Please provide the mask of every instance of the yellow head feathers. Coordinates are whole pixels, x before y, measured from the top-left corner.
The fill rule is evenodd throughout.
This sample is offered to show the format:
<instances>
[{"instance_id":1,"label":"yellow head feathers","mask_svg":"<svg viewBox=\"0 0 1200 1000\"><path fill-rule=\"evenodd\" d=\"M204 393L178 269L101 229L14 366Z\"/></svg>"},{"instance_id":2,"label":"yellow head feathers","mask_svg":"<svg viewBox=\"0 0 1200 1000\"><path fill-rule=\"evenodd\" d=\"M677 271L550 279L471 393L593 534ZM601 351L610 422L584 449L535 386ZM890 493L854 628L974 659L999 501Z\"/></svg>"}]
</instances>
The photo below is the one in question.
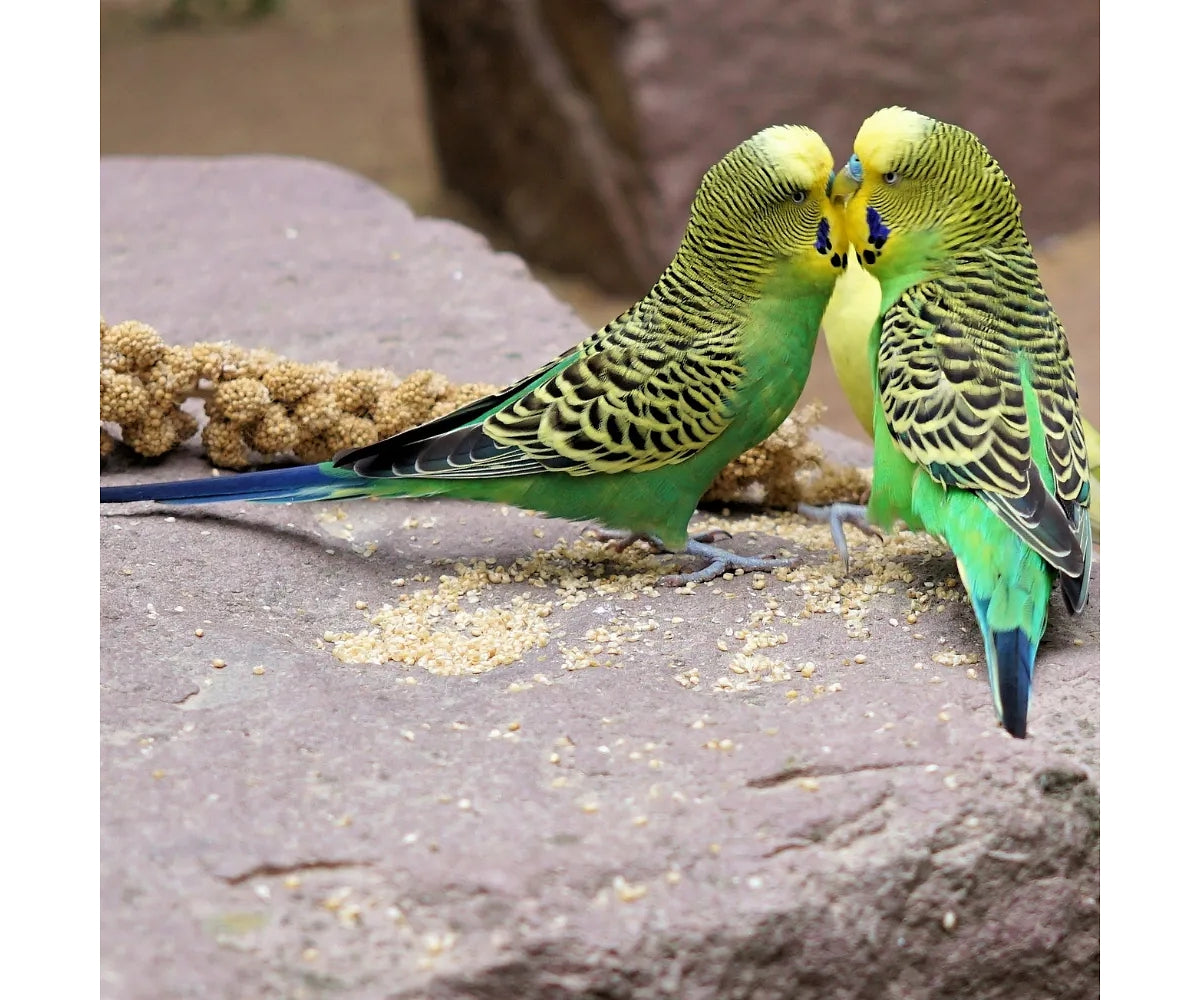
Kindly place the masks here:
<instances>
[{"instance_id":1,"label":"yellow head feathers","mask_svg":"<svg viewBox=\"0 0 1200 1000\"><path fill-rule=\"evenodd\" d=\"M789 180L802 189L811 188L815 183L825 184L834 167L833 157L826 144L816 132L806 126L796 125L775 125L764 129L748 140L747 145L754 147L783 180Z\"/></svg>"},{"instance_id":2,"label":"yellow head feathers","mask_svg":"<svg viewBox=\"0 0 1200 1000\"><path fill-rule=\"evenodd\" d=\"M935 120L900 106L895 106L879 110L867 118L861 126L855 140L854 151L865 165L883 173L894 168L897 162L908 154L932 132L937 124Z\"/></svg>"}]
</instances>

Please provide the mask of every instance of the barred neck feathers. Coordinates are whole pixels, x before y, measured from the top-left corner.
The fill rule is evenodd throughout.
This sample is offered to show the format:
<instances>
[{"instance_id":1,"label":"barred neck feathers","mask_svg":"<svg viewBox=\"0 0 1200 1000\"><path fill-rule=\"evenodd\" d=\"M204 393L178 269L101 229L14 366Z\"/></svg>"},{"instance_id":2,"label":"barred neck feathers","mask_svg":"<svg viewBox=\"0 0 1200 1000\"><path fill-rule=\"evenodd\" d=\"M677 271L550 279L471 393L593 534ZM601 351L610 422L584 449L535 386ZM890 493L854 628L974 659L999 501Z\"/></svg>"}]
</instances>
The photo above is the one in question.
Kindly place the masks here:
<instances>
[{"instance_id":1,"label":"barred neck feathers","mask_svg":"<svg viewBox=\"0 0 1200 1000\"><path fill-rule=\"evenodd\" d=\"M666 292L679 288L690 289L740 302L756 297L774 263L774 254L746 239L745 235L729 233L726 226L710 223L709 219L693 217L687 228L680 249L665 271L659 283Z\"/></svg>"}]
</instances>

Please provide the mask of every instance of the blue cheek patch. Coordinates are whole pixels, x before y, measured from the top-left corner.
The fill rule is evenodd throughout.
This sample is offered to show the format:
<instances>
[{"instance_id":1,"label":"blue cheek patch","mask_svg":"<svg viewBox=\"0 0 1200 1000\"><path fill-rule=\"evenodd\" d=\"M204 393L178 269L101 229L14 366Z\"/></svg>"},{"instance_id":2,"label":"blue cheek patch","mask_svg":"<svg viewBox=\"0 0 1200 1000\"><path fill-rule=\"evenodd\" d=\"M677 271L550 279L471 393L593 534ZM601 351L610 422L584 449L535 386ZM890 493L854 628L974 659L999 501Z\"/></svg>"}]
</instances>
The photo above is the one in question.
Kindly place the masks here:
<instances>
[{"instance_id":1,"label":"blue cheek patch","mask_svg":"<svg viewBox=\"0 0 1200 1000\"><path fill-rule=\"evenodd\" d=\"M814 245L816 250L823 255L829 252L832 248L832 244L830 238L830 224L826 218L822 218L819 223L817 231L817 237Z\"/></svg>"},{"instance_id":2,"label":"blue cheek patch","mask_svg":"<svg viewBox=\"0 0 1200 1000\"><path fill-rule=\"evenodd\" d=\"M868 240L877 251L882 249L890 234L890 228L885 225L879 212L873 207L867 207L867 220L869 229Z\"/></svg>"}]
</instances>

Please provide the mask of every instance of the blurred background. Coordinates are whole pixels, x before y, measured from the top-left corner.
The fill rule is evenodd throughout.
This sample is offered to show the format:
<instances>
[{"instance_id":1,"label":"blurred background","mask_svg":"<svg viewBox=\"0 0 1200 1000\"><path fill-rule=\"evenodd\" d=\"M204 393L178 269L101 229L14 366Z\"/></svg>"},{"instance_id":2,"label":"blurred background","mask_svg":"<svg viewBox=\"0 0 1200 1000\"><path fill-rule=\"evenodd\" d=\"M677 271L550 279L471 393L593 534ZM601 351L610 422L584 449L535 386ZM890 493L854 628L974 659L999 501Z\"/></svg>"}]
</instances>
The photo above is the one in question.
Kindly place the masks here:
<instances>
[{"instance_id":1,"label":"blurred background","mask_svg":"<svg viewBox=\"0 0 1200 1000\"><path fill-rule=\"evenodd\" d=\"M310 0L100 0L101 154L150 155L293 154L334 162L367 176L404 199L417 214L454 218L482 232L499 248L514 250L593 328L607 322L652 283L677 244L699 176L725 151L766 124L789 121L816 127L841 163L863 118L885 104L904 104L978 133L1017 184L1047 288L1068 331L1085 415L1099 423L1099 9L1096 3L1049 4L1041 0L822 0ZM829 426L866 440L839 393L822 346L804 397L827 403Z\"/></svg>"}]
</instances>

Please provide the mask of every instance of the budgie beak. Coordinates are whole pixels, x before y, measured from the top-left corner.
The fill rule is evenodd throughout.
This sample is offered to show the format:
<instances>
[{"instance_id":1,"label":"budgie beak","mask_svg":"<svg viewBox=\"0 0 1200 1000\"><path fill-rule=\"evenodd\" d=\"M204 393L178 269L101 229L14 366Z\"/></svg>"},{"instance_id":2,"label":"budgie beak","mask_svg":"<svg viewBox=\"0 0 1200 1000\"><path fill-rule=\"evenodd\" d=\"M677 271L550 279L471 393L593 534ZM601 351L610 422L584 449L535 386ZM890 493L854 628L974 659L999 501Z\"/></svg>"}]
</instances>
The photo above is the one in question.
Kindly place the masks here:
<instances>
[{"instance_id":1,"label":"budgie beak","mask_svg":"<svg viewBox=\"0 0 1200 1000\"><path fill-rule=\"evenodd\" d=\"M834 177L829 194L831 201L835 204L846 205L862 184L862 173L856 157L852 157L845 167Z\"/></svg>"}]
</instances>

